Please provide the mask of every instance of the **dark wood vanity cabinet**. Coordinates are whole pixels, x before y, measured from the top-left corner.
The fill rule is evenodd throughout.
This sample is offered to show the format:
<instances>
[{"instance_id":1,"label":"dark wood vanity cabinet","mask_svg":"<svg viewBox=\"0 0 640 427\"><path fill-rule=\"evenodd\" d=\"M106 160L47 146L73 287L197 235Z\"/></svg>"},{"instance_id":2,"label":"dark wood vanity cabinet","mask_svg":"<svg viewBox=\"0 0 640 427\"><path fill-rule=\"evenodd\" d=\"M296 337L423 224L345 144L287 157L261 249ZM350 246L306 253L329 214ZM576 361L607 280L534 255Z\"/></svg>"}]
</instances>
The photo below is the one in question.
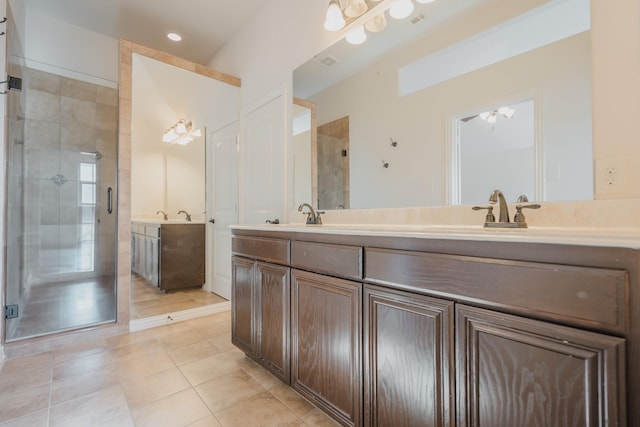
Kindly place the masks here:
<instances>
[{"instance_id":1,"label":"dark wood vanity cabinet","mask_svg":"<svg viewBox=\"0 0 640 427\"><path fill-rule=\"evenodd\" d=\"M361 326L361 287L360 283L293 269L292 274L292 386L301 394L331 415L343 425L358 426L362 425L362 385L361 362L362 331Z\"/></svg>"},{"instance_id":2,"label":"dark wood vanity cabinet","mask_svg":"<svg viewBox=\"0 0 640 427\"><path fill-rule=\"evenodd\" d=\"M624 388L625 345L624 339L472 307L456 305L458 400L458 424L468 426L542 426L553 427L625 425Z\"/></svg>"},{"instance_id":3,"label":"dark wood vanity cabinet","mask_svg":"<svg viewBox=\"0 0 640 427\"><path fill-rule=\"evenodd\" d=\"M234 231L234 254L250 253L274 236L290 241L290 262L279 266L282 275L263 262L234 256L233 342L257 360L285 367L289 356L292 387L344 426L620 426L640 424L640 314L631 308L640 306L640 257L634 249L395 238L314 233ZM290 275L290 307L285 297Z\"/></svg>"},{"instance_id":4,"label":"dark wood vanity cabinet","mask_svg":"<svg viewBox=\"0 0 640 427\"><path fill-rule=\"evenodd\" d=\"M454 302L373 286L365 285L364 293L364 426L455 426L455 408L453 359L454 351L453 322Z\"/></svg>"},{"instance_id":5,"label":"dark wood vanity cabinet","mask_svg":"<svg viewBox=\"0 0 640 427\"><path fill-rule=\"evenodd\" d=\"M290 270L288 266L269 263L239 256L232 256L232 342L249 356L269 370L284 382L290 384ZM280 260L288 261L288 241L267 241L265 246L258 245L256 254L249 249L244 255L265 259L274 256L269 251L273 244L286 255Z\"/></svg>"}]
</instances>

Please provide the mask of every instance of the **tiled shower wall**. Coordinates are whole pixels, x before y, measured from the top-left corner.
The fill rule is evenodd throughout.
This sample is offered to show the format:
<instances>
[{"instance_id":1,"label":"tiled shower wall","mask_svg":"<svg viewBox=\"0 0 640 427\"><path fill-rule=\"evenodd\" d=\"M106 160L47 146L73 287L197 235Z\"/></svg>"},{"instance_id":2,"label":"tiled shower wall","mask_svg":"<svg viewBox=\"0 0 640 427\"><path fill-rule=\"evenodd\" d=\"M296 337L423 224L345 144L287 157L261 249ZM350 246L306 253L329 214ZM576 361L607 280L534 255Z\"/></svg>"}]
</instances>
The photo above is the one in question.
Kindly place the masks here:
<instances>
[{"instance_id":1,"label":"tiled shower wall","mask_svg":"<svg viewBox=\"0 0 640 427\"><path fill-rule=\"evenodd\" d=\"M318 209L348 209L350 197L349 190L349 116L318 126L317 134Z\"/></svg>"},{"instance_id":2,"label":"tiled shower wall","mask_svg":"<svg viewBox=\"0 0 640 427\"><path fill-rule=\"evenodd\" d=\"M28 68L24 72L23 92L24 104L24 140L15 139L9 149L17 152L9 160L18 162L22 150L22 165L11 165L9 170L21 171L23 231L23 257L20 274L26 287L39 283L77 278L83 268L77 249L81 240L81 222L94 222L93 262L95 269L92 275L113 275L115 271L116 211L115 186L117 144L117 90ZM95 216L89 215L87 209L82 209L80 201L80 163L95 164L96 178L96 195ZM113 214L107 214L107 187L113 187ZM9 229L9 234L21 231ZM16 147L23 144L21 151Z\"/></svg>"}]
</instances>

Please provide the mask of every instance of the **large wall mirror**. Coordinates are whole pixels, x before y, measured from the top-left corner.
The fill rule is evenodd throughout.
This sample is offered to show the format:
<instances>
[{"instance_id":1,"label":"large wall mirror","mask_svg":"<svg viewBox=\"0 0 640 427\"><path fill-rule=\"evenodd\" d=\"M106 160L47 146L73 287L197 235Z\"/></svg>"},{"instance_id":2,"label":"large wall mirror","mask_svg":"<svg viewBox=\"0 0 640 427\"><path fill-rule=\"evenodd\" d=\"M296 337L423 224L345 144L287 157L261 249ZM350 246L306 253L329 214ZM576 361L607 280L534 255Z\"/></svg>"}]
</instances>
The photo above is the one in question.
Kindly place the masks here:
<instances>
[{"instance_id":1,"label":"large wall mirror","mask_svg":"<svg viewBox=\"0 0 640 427\"><path fill-rule=\"evenodd\" d=\"M484 203L494 188L501 188L512 202L523 192L536 201L589 200L593 198L590 0L537 0L525 2L506 0L436 1L426 4L416 3L414 13L405 20L395 20L386 15L387 29L369 34L365 44L351 45L342 39L295 70L293 74L293 95L316 107L318 136L316 151L305 157L295 147L296 197L312 197L313 204L321 209L362 208L385 208ZM333 156L343 159L344 171L332 165L334 175L347 175L346 202L322 202L323 182L319 180L323 139L319 131L324 125L348 118L347 148L335 146ZM301 188L315 182L318 187L304 192ZM306 184L298 183L298 176L305 176ZM311 177L301 174L302 169L310 171Z\"/></svg>"}]
</instances>

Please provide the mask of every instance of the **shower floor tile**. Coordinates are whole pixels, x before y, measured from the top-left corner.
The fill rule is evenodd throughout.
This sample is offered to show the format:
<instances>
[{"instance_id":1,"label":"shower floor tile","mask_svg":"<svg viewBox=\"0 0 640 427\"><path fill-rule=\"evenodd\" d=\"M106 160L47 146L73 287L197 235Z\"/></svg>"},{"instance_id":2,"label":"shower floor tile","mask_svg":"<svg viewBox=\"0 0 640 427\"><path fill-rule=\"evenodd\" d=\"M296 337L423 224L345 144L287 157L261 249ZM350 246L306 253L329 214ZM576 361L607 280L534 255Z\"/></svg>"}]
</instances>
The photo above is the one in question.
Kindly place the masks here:
<instances>
[{"instance_id":1,"label":"shower floor tile","mask_svg":"<svg viewBox=\"0 0 640 427\"><path fill-rule=\"evenodd\" d=\"M20 315L17 319L7 321L7 323L17 321L15 330L7 340L37 336L61 330L78 328L93 324L115 320L116 304L114 276L102 276L96 278L34 285L31 290L26 304L20 307ZM7 331L13 330L8 324Z\"/></svg>"}]
</instances>

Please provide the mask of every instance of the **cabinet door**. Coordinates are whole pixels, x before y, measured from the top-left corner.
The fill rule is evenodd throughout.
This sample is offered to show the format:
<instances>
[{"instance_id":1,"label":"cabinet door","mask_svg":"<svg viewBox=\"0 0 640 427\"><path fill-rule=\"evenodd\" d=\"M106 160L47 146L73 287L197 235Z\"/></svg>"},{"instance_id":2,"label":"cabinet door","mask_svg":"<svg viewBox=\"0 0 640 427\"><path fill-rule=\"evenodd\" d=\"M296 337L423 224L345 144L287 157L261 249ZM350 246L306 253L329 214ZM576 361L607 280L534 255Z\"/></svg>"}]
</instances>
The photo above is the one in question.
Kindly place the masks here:
<instances>
[{"instance_id":1,"label":"cabinet door","mask_svg":"<svg viewBox=\"0 0 640 427\"><path fill-rule=\"evenodd\" d=\"M275 265L257 262L257 274L256 299L257 303L256 324L257 335L256 356L260 362L283 381L290 383L290 291L289 268Z\"/></svg>"},{"instance_id":2,"label":"cabinet door","mask_svg":"<svg viewBox=\"0 0 640 427\"><path fill-rule=\"evenodd\" d=\"M453 347L453 302L372 286L364 286L364 363L365 391L364 426L453 426L455 414L453 393L454 375Z\"/></svg>"},{"instance_id":3,"label":"cabinet door","mask_svg":"<svg viewBox=\"0 0 640 427\"><path fill-rule=\"evenodd\" d=\"M255 262L234 256L232 260L232 343L238 347L250 356L254 356L255 340L255 321L254 317L255 297L254 286L255 278Z\"/></svg>"},{"instance_id":4,"label":"cabinet door","mask_svg":"<svg viewBox=\"0 0 640 427\"><path fill-rule=\"evenodd\" d=\"M477 426L539 426L552 427L625 425L624 367L625 343L623 339L465 306L457 306L456 319L458 354L457 363L458 389L458 421L460 425Z\"/></svg>"},{"instance_id":5,"label":"cabinet door","mask_svg":"<svg viewBox=\"0 0 640 427\"><path fill-rule=\"evenodd\" d=\"M150 238L150 253L146 255L148 256L150 260L149 264L150 268L149 275L149 280L153 286L159 287L160 281L160 257L159 255L160 239Z\"/></svg>"},{"instance_id":6,"label":"cabinet door","mask_svg":"<svg viewBox=\"0 0 640 427\"><path fill-rule=\"evenodd\" d=\"M292 365L291 380L294 388L344 425L362 425L362 400L361 346L362 342L361 321L361 284L353 282L292 269Z\"/></svg>"}]
</instances>

